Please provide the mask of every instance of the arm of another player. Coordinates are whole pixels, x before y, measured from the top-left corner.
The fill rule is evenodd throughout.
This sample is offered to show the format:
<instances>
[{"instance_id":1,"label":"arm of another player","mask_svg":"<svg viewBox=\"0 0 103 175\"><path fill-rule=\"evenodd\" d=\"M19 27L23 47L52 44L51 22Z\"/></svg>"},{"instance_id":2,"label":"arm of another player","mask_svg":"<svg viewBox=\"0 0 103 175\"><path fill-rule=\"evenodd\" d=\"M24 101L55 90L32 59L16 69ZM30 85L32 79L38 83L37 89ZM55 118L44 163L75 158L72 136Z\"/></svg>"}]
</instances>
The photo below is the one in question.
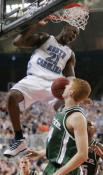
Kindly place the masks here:
<instances>
[{"instance_id":1,"label":"arm of another player","mask_svg":"<svg viewBox=\"0 0 103 175\"><path fill-rule=\"evenodd\" d=\"M62 72L65 77L74 76L75 76L75 69L74 71L75 67L76 61L74 52L72 52L71 56L66 65L63 71L64 72Z\"/></svg>"},{"instance_id":2,"label":"arm of another player","mask_svg":"<svg viewBox=\"0 0 103 175\"><path fill-rule=\"evenodd\" d=\"M70 130L70 128L74 130L74 134L77 148L77 153L73 156L69 162L68 162L62 167L53 174L54 175L63 175L71 172L78 167L85 161L87 160L88 156L88 141L87 126L87 122L85 118L81 113L77 112L74 115L74 113L68 118L66 122L66 127L67 125L68 130Z\"/></svg>"},{"instance_id":3,"label":"arm of another player","mask_svg":"<svg viewBox=\"0 0 103 175\"><path fill-rule=\"evenodd\" d=\"M74 76L75 76L75 70L74 70L76 62L75 55L73 51L72 54L65 67L63 71L64 72L62 72L65 77ZM54 110L57 111L58 111L58 109L64 105L64 101L62 100L57 100L54 105Z\"/></svg>"},{"instance_id":4,"label":"arm of another player","mask_svg":"<svg viewBox=\"0 0 103 175\"><path fill-rule=\"evenodd\" d=\"M20 34L14 39L13 44L18 47L21 48L31 47L38 46L41 42L41 44L46 41L46 39L50 38L49 37L49 34L47 33L38 33L34 34L35 31L39 29L38 28L45 26L48 22L45 18L44 20L42 20L37 23L31 25Z\"/></svg>"}]
</instances>

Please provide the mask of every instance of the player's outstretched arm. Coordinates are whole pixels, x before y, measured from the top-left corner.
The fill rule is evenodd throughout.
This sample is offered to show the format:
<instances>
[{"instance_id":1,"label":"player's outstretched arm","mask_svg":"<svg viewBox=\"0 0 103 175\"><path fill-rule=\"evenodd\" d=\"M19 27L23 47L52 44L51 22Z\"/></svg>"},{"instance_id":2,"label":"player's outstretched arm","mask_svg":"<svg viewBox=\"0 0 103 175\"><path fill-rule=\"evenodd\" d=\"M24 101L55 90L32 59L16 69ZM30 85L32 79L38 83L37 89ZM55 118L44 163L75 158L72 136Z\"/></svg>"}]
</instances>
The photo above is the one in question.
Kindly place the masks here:
<instances>
[{"instance_id":1,"label":"player's outstretched arm","mask_svg":"<svg viewBox=\"0 0 103 175\"><path fill-rule=\"evenodd\" d=\"M34 46L39 44L40 43L48 38L50 36L46 33L44 33L41 35L37 33L38 34L34 34L37 29L39 29L39 28L44 26L49 22L45 19L43 20L42 20L37 23L31 25L20 34L14 39L13 44L18 47L21 48L30 47L34 47Z\"/></svg>"}]
</instances>

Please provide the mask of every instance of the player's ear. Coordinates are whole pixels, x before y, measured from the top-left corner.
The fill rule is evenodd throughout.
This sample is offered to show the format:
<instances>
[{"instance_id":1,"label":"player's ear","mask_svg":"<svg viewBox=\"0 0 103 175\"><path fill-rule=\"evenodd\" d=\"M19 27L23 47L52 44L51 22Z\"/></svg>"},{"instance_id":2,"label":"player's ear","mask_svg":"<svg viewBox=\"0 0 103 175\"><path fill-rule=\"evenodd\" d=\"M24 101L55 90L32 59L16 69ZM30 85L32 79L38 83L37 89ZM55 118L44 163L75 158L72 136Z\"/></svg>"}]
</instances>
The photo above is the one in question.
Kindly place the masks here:
<instances>
[{"instance_id":1,"label":"player's ear","mask_svg":"<svg viewBox=\"0 0 103 175\"><path fill-rule=\"evenodd\" d=\"M71 96L72 98L73 94L73 90L72 89L68 89L68 84L67 86L66 84L65 89L62 96L65 98L63 99L70 97Z\"/></svg>"},{"instance_id":2,"label":"player's ear","mask_svg":"<svg viewBox=\"0 0 103 175\"><path fill-rule=\"evenodd\" d=\"M65 99L67 95L66 94L65 88L64 91L62 95L63 98Z\"/></svg>"},{"instance_id":3,"label":"player's ear","mask_svg":"<svg viewBox=\"0 0 103 175\"><path fill-rule=\"evenodd\" d=\"M74 93L72 89L69 90L69 94L72 98L73 97L73 93Z\"/></svg>"}]
</instances>

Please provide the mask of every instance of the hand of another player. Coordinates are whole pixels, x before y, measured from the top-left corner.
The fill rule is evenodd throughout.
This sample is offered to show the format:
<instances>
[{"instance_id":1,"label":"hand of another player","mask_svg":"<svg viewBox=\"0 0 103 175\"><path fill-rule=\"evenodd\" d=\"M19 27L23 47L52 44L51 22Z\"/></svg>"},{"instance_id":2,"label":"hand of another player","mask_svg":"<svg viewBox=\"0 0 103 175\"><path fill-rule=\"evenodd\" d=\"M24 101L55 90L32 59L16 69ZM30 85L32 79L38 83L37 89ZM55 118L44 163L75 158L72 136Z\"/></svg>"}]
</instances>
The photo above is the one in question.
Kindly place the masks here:
<instances>
[{"instance_id":1,"label":"hand of another player","mask_svg":"<svg viewBox=\"0 0 103 175\"><path fill-rule=\"evenodd\" d=\"M41 20L37 23L41 26L44 26L49 23L47 22L50 21L46 18L45 18Z\"/></svg>"},{"instance_id":2,"label":"hand of another player","mask_svg":"<svg viewBox=\"0 0 103 175\"><path fill-rule=\"evenodd\" d=\"M26 154L25 157L28 157L30 159L36 159L40 156L39 151L31 149L28 149Z\"/></svg>"},{"instance_id":3,"label":"hand of another player","mask_svg":"<svg viewBox=\"0 0 103 175\"><path fill-rule=\"evenodd\" d=\"M38 150L32 149L28 149L26 155L25 155L28 159L39 160L39 159L44 157L46 154L46 150L44 149Z\"/></svg>"},{"instance_id":4,"label":"hand of another player","mask_svg":"<svg viewBox=\"0 0 103 175\"><path fill-rule=\"evenodd\" d=\"M34 30L38 28L38 27L42 27L46 25L47 24L49 20L46 18L43 19L36 23L31 23L29 26L30 29L34 29Z\"/></svg>"},{"instance_id":5,"label":"hand of another player","mask_svg":"<svg viewBox=\"0 0 103 175\"><path fill-rule=\"evenodd\" d=\"M94 145L93 146L92 145L90 149L94 151L96 154L102 158L103 158L103 151L98 147L100 146Z\"/></svg>"}]
</instances>

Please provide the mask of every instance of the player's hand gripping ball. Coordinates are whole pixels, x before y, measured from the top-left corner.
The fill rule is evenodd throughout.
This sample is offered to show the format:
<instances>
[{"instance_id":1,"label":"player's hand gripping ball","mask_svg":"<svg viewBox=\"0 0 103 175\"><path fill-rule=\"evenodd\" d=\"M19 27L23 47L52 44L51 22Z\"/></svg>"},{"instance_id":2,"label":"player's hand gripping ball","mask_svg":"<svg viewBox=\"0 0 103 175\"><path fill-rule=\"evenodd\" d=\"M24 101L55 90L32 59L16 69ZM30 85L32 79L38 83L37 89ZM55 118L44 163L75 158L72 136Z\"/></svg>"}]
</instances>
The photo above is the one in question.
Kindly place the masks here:
<instances>
[{"instance_id":1,"label":"player's hand gripping ball","mask_svg":"<svg viewBox=\"0 0 103 175\"><path fill-rule=\"evenodd\" d=\"M52 84L51 89L53 96L60 100L63 100L62 94L63 94L65 87L65 86L69 84L69 80L68 79L64 77L60 77L60 78L55 79L53 83Z\"/></svg>"}]
</instances>

